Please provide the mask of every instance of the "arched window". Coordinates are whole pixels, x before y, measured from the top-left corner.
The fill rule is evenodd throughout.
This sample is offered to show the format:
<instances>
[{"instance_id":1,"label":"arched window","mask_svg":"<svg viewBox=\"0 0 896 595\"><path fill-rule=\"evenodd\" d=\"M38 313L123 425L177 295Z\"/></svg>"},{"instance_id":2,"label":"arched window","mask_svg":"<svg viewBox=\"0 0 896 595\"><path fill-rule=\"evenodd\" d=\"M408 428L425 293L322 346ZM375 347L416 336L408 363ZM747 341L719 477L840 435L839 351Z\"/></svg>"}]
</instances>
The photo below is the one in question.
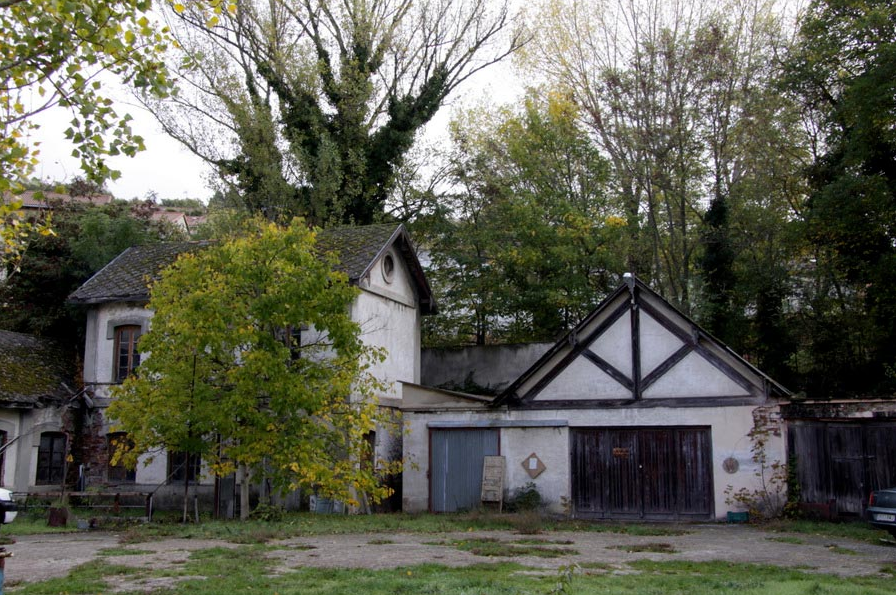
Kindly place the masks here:
<instances>
[{"instance_id":1,"label":"arched window","mask_svg":"<svg viewBox=\"0 0 896 595\"><path fill-rule=\"evenodd\" d=\"M116 382L121 382L130 375L140 362L140 356L137 350L137 343L141 333L141 327L134 325L127 325L115 327L115 371L114 378Z\"/></svg>"},{"instance_id":2,"label":"arched window","mask_svg":"<svg viewBox=\"0 0 896 595\"><path fill-rule=\"evenodd\" d=\"M59 484L64 482L66 447L66 437L64 433L58 432L45 432L41 434L38 455L36 479L36 485Z\"/></svg>"}]
</instances>

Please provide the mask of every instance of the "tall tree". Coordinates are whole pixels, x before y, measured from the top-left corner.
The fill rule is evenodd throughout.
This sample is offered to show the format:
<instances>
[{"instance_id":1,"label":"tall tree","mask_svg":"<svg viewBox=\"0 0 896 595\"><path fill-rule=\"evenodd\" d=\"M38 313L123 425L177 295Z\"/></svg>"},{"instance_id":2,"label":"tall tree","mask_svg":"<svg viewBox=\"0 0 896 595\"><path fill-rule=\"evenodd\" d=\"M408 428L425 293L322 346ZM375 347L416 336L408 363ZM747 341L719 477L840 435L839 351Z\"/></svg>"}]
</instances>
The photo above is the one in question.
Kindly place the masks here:
<instances>
[{"instance_id":1,"label":"tall tree","mask_svg":"<svg viewBox=\"0 0 896 595\"><path fill-rule=\"evenodd\" d=\"M431 248L435 286L443 286L443 318L432 321L434 330L446 325L455 331L454 340L474 340L479 344L498 341L552 340L578 322L615 285L621 265L623 220L621 208L607 196L607 164L578 122L579 110L564 94L530 92L522 108L470 114L454 126L456 149L454 176L457 191L448 197L447 222Z\"/></svg>"},{"instance_id":2,"label":"tall tree","mask_svg":"<svg viewBox=\"0 0 896 595\"><path fill-rule=\"evenodd\" d=\"M731 280L736 264L723 248L730 242L729 218L735 217L737 186L757 172L749 168L759 160L752 152L767 150L767 146L746 141L758 126L768 130L769 142L777 138L787 106L772 107L775 54L784 40L782 22L771 3L743 1L726 2L724 6L700 1L667 2L624 0L606 3L552 0L541 5L537 39L525 59L530 69L568 91L584 113L598 146L610 158L612 190L624 201L629 239L628 267L652 283L664 295L684 311L702 316L703 284L708 281L708 294L714 305L706 319L721 321L733 310ZM704 219L712 202L718 203L708 220ZM794 146L799 146L801 134L792 135Z\"/></svg>"},{"instance_id":3,"label":"tall tree","mask_svg":"<svg viewBox=\"0 0 896 595\"><path fill-rule=\"evenodd\" d=\"M807 212L808 230L815 245L818 285L812 295L814 325L812 354L817 366L827 368L826 386L819 388L828 392L843 390L862 393L892 389L896 381L892 372L896 359L896 167L896 5L880 0L816 0L810 4L801 25L798 44L788 58L787 84L808 111L820 116L822 144L809 175L811 193Z\"/></svg>"},{"instance_id":4,"label":"tall tree","mask_svg":"<svg viewBox=\"0 0 896 595\"><path fill-rule=\"evenodd\" d=\"M377 501L389 492L379 484L372 466L358 464L371 456L366 436L373 428L377 417L374 392L382 387L366 371L367 365L382 355L361 343L359 327L348 314L358 291L342 273L332 271L334 262L315 253L313 232L298 218L285 228L255 218L249 222L243 234L181 258L164 272L151 289L152 327L140 340L140 351L147 356L137 372L117 388L108 413L133 440L133 447L124 457L133 466L139 456L159 447L201 455L215 474L228 475L237 466L271 480L278 489L312 489L347 502L357 502L359 492ZM248 481L243 480L243 491L248 494Z\"/></svg>"},{"instance_id":5,"label":"tall tree","mask_svg":"<svg viewBox=\"0 0 896 595\"><path fill-rule=\"evenodd\" d=\"M449 94L469 76L511 54L523 41L517 32L508 31L512 24L506 3L494 4L485 0L445 0L437 2L413 2L409 0L363 0L341 3L318 0L280 0L265 2L246 0L211 24L203 13L177 4L170 16L182 54L179 73L186 82L184 92L171 104L154 107L166 130L218 169L225 181L241 190L246 206L270 217L297 213L318 224L333 221L368 223L380 216L402 159L414 142L415 133L432 118Z\"/></svg>"}]
</instances>

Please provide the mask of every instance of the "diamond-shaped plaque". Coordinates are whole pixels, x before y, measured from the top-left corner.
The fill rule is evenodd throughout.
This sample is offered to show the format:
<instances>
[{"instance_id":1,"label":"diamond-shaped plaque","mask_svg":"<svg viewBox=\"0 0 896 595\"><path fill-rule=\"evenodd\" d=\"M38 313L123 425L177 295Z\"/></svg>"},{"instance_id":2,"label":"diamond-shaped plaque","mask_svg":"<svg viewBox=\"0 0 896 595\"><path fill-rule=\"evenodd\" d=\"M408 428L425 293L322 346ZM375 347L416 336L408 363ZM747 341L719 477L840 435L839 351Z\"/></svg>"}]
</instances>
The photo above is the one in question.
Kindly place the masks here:
<instances>
[{"instance_id":1,"label":"diamond-shaped plaque","mask_svg":"<svg viewBox=\"0 0 896 595\"><path fill-rule=\"evenodd\" d=\"M543 463L534 452L522 461L522 465L530 477L530 478L535 479L547 469Z\"/></svg>"}]
</instances>

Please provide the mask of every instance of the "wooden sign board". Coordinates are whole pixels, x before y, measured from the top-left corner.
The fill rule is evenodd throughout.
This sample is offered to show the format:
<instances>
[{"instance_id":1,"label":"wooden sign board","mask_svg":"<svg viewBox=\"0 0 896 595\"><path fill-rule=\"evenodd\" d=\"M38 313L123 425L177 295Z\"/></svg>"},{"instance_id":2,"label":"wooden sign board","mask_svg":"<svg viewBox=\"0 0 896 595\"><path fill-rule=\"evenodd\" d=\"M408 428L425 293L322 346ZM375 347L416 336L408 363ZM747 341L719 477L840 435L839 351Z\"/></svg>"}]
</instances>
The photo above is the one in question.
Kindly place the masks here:
<instances>
[{"instance_id":1,"label":"wooden sign board","mask_svg":"<svg viewBox=\"0 0 896 595\"><path fill-rule=\"evenodd\" d=\"M503 495L505 464L505 456L485 456L483 460L483 467L481 493L481 502L498 502L500 511L503 505Z\"/></svg>"}]
</instances>

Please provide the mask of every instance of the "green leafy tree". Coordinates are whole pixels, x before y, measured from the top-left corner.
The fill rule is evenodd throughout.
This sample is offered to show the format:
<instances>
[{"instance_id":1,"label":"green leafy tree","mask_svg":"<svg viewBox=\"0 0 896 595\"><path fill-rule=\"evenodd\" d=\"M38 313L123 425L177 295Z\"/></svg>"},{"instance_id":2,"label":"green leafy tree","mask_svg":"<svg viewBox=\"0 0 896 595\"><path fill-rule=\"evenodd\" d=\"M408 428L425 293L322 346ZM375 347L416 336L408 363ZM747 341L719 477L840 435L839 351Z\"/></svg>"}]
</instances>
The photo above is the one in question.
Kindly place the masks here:
<instances>
[{"instance_id":1,"label":"green leafy tree","mask_svg":"<svg viewBox=\"0 0 896 595\"><path fill-rule=\"evenodd\" d=\"M818 0L810 4L803 19L797 45L788 57L787 86L820 123L818 155L809 171L810 195L806 217L808 234L814 244L816 287L807 297L811 307L811 354L820 392L833 393L840 391L863 393L892 390L894 379L886 376L886 367L896 362L896 230L896 100L896 6L891 2L871 0L856 1Z\"/></svg>"},{"instance_id":2,"label":"green leafy tree","mask_svg":"<svg viewBox=\"0 0 896 595\"><path fill-rule=\"evenodd\" d=\"M132 245L147 243L170 237L175 231L164 224L133 216L130 204L120 203L100 206L69 203L54 205L53 233L34 238L18 264L19 271L0 286L0 328L14 331L53 337L74 349L82 350L84 337L84 314L81 309L68 306L66 301L70 293L121 252Z\"/></svg>"},{"instance_id":3,"label":"green leafy tree","mask_svg":"<svg viewBox=\"0 0 896 595\"><path fill-rule=\"evenodd\" d=\"M34 116L56 106L70 110L73 117L63 136L75 145L73 155L81 160L81 168L90 180L98 182L119 175L106 164L107 157L120 154L133 155L143 148L143 139L131 130L129 114L120 115L105 95L99 73L109 72L144 92L164 97L172 88L166 69L159 57L168 44L164 32L154 27L148 15L152 5L150 0L94 0L72 1L38 0L0 0L0 221L3 239L2 264L18 261L33 229L20 211L21 203L12 197L20 191L38 163L39 149L27 139L29 131L37 127ZM46 225L36 229L47 233Z\"/></svg>"},{"instance_id":4,"label":"green leafy tree","mask_svg":"<svg viewBox=\"0 0 896 595\"><path fill-rule=\"evenodd\" d=\"M513 24L506 3L483 0L447 0L435 3L406 0L368 0L338 3L316 0L278 0L271 2L240 2L233 12L225 11L212 23L191 5L175 5L168 15L182 55L177 70L191 86L172 102L151 107L168 131L219 171L225 184L238 189L245 206L272 219L282 215L300 215L317 224L340 222L369 223L381 216L394 183L394 176L421 127L429 122L451 92L469 76L511 54L523 41L517 32L507 32Z\"/></svg>"},{"instance_id":5,"label":"green leafy tree","mask_svg":"<svg viewBox=\"0 0 896 595\"><path fill-rule=\"evenodd\" d=\"M578 123L580 112L563 94L549 93L542 97L532 91L520 110L503 109L495 113L473 114L455 125L456 158L454 178L461 191L451 194L445 223L432 247L434 285L441 288L442 317L432 322L430 339L478 343L529 340L552 340L578 322L615 284L622 266L624 218L622 210L607 194L607 164Z\"/></svg>"},{"instance_id":6,"label":"green leafy tree","mask_svg":"<svg viewBox=\"0 0 896 595\"><path fill-rule=\"evenodd\" d=\"M371 466L358 464L370 456L366 434L373 429L377 415L374 393L381 387L366 371L368 364L381 356L359 340L359 326L350 319L350 307L359 290L350 285L344 273L333 272L334 261L314 252L314 235L299 218L285 228L254 218L241 235L180 258L152 287L149 306L154 312L151 330L141 338L140 349L147 356L136 374L116 389L108 413L134 442L125 459L134 466L139 455L161 448L201 455L215 474L226 475L239 467L255 476L266 477L279 489L307 488L355 504L363 494L375 501L389 494L378 482ZM248 480L241 482L247 502ZM250 513L246 504L241 511L244 517Z\"/></svg>"}]
</instances>

